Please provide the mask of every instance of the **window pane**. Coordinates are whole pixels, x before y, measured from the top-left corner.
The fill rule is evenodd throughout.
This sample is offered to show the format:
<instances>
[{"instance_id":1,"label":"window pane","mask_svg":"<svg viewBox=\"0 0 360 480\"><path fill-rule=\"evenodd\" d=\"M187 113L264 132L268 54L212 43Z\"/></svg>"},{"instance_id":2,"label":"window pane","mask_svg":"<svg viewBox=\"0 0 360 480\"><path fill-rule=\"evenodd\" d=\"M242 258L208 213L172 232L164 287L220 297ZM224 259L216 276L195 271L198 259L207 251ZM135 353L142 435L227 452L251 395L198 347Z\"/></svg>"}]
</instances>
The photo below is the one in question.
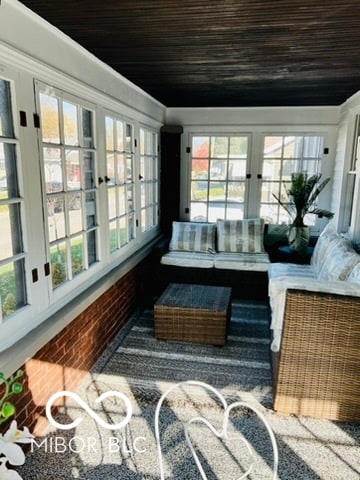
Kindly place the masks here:
<instances>
[{"instance_id":1,"label":"window pane","mask_svg":"<svg viewBox=\"0 0 360 480\"><path fill-rule=\"evenodd\" d=\"M67 278L66 250L66 245L64 241L50 248L51 267L52 279L52 283L54 289L66 282Z\"/></svg>"},{"instance_id":2,"label":"window pane","mask_svg":"<svg viewBox=\"0 0 360 480\"><path fill-rule=\"evenodd\" d=\"M16 160L16 152L14 144L6 143L0 143L0 199L19 197L19 193L17 177Z\"/></svg>"},{"instance_id":3,"label":"window pane","mask_svg":"<svg viewBox=\"0 0 360 480\"><path fill-rule=\"evenodd\" d=\"M106 139L106 149L110 151L114 150L114 124L112 119L108 117L105 118Z\"/></svg>"},{"instance_id":4,"label":"window pane","mask_svg":"<svg viewBox=\"0 0 360 480\"><path fill-rule=\"evenodd\" d=\"M282 157L282 153L283 137L279 136L267 136L265 137L264 146L264 158L280 158Z\"/></svg>"},{"instance_id":5,"label":"window pane","mask_svg":"<svg viewBox=\"0 0 360 480\"><path fill-rule=\"evenodd\" d=\"M131 125L127 124L126 125L126 140L125 151L128 152L132 152L133 150L133 130Z\"/></svg>"},{"instance_id":6,"label":"window pane","mask_svg":"<svg viewBox=\"0 0 360 480\"><path fill-rule=\"evenodd\" d=\"M69 231L70 235L72 235L83 230L82 219L82 213L81 198L79 192L78 194L72 195L67 196L69 212L68 211L69 221Z\"/></svg>"},{"instance_id":7,"label":"window pane","mask_svg":"<svg viewBox=\"0 0 360 480\"><path fill-rule=\"evenodd\" d=\"M192 159L192 178L195 179L208 179L209 162L208 160L196 159Z\"/></svg>"},{"instance_id":8,"label":"window pane","mask_svg":"<svg viewBox=\"0 0 360 480\"><path fill-rule=\"evenodd\" d=\"M122 184L126 182L126 173L125 160L125 156L123 155L117 155L117 182L118 184Z\"/></svg>"},{"instance_id":9,"label":"window pane","mask_svg":"<svg viewBox=\"0 0 360 480\"><path fill-rule=\"evenodd\" d=\"M207 204L203 202L191 202L190 208L191 214L191 220L194 221L206 221L207 219Z\"/></svg>"},{"instance_id":10,"label":"window pane","mask_svg":"<svg viewBox=\"0 0 360 480\"><path fill-rule=\"evenodd\" d=\"M41 125L42 131L42 136L43 142L60 144L59 112L59 107L58 98L41 93L40 94Z\"/></svg>"},{"instance_id":11,"label":"window pane","mask_svg":"<svg viewBox=\"0 0 360 480\"><path fill-rule=\"evenodd\" d=\"M13 204L0 206L1 224L0 247L0 260L6 259L23 252L22 234L21 225L20 204L17 203Z\"/></svg>"},{"instance_id":12,"label":"window pane","mask_svg":"<svg viewBox=\"0 0 360 480\"><path fill-rule=\"evenodd\" d=\"M208 213L208 221L211 222L216 222L216 220L220 218L223 219L225 218L225 203L209 202Z\"/></svg>"},{"instance_id":13,"label":"window pane","mask_svg":"<svg viewBox=\"0 0 360 480\"><path fill-rule=\"evenodd\" d=\"M230 137L230 155L229 153L230 158L238 157L243 158L247 158L248 141L247 137Z\"/></svg>"},{"instance_id":14,"label":"window pane","mask_svg":"<svg viewBox=\"0 0 360 480\"><path fill-rule=\"evenodd\" d=\"M221 160L211 160L210 165L210 179L212 180L217 179L222 180L226 180L227 174L227 161Z\"/></svg>"},{"instance_id":15,"label":"window pane","mask_svg":"<svg viewBox=\"0 0 360 480\"><path fill-rule=\"evenodd\" d=\"M134 202L134 186L132 185L128 185L127 188L127 210L128 212L132 212L133 211L135 207Z\"/></svg>"},{"instance_id":16,"label":"window pane","mask_svg":"<svg viewBox=\"0 0 360 480\"><path fill-rule=\"evenodd\" d=\"M228 179L231 180L244 180L246 177L246 161L238 160L231 160L229 161L228 174Z\"/></svg>"},{"instance_id":17,"label":"window pane","mask_svg":"<svg viewBox=\"0 0 360 480\"><path fill-rule=\"evenodd\" d=\"M243 217L243 204L233 203L229 202L227 203L226 214L226 219L235 220L244 218Z\"/></svg>"},{"instance_id":18,"label":"window pane","mask_svg":"<svg viewBox=\"0 0 360 480\"><path fill-rule=\"evenodd\" d=\"M114 153L108 153L106 157L107 167L107 175L110 180L109 181L107 184L110 186L115 184L115 157Z\"/></svg>"},{"instance_id":19,"label":"window pane","mask_svg":"<svg viewBox=\"0 0 360 480\"><path fill-rule=\"evenodd\" d=\"M11 98L10 83L0 78L0 137L14 138L13 121Z\"/></svg>"},{"instance_id":20,"label":"window pane","mask_svg":"<svg viewBox=\"0 0 360 480\"><path fill-rule=\"evenodd\" d=\"M119 151L124 151L124 127L123 122L117 120L116 123L117 143L116 150Z\"/></svg>"},{"instance_id":21,"label":"window pane","mask_svg":"<svg viewBox=\"0 0 360 480\"><path fill-rule=\"evenodd\" d=\"M26 304L25 268L24 259L19 259L21 260L14 261L5 265L0 266L0 294L1 316L4 319Z\"/></svg>"},{"instance_id":22,"label":"window pane","mask_svg":"<svg viewBox=\"0 0 360 480\"><path fill-rule=\"evenodd\" d=\"M97 225L96 204L96 193L94 192L88 192L90 193L86 193L85 197L86 203L86 228L89 229L96 226Z\"/></svg>"},{"instance_id":23,"label":"window pane","mask_svg":"<svg viewBox=\"0 0 360 480\"><path fill-rule=\"evenodd\" d=\"M82 235L71 239L71 256L72 272L73 278L84 270L84 260L83 239Z\"/></svg>"},{"instance_id":24,"label":"window pane","mask_svg":"<svg viewBox=\"0 0 360 480\"><path fill-rule=\"evenodd\" d=\"M64 136L65 144L70 145L79 145L78 128L78 111L77 106L68 102L63 102L63 109L64 131Z\"/></svg>"},{"instance_id":25,"label":"window pane","mask_svg":"<svg viewBox=\"0 0 360 480\"><path fill-rule=\"evenodd\" d=\"M56 148L43 148L44 164L44 170L46 186L46 193L50 193L59 192L63 191L63 178L62 169L61 154L61 150Z\"/></svg>"},{"instance_id":26,"label":"window pane","mask_svg":"<svg viewBox=\"0 0 360 480\"><path fill-rule=\"evenodd\" d=\"M116 220L109 223L109 243L110 251L111 253L115 251L118 247L117 231L117 222Z\"/></svg>"},{"instance_id":27,"label":"window pane","mask_svg":"<svg viewBox=\"0 0 360 480\"><path fill-rule=\"evenodd\" d=\"M128 238L127 227L126 218L124 217L119 219L120 246L123 246L127 244L128 242Z\"/></svg>"},{"instance_id":28,"label":"window pane","mask_svg":"<svg viewBox=\"0 0 360 480\"><path fill-rule=\"evenodd\" d=\"M228 137L211 137L211 157L218 157L227 158L228 156Z\"/></svg>"},{"instance_id":29,"label":"window pane","mask_svg":"<svg viewBox=\"0 0 360 480\"><path fill-rule=\"evenodd\" d=\"M221 199L225 201L225 192L226 184L223 182L210 182L209 185L209 200L217 200ZM222 218L224 217L220 217L218 218Z\"/></svg>"},{"instance_id":30,"label":"window pane","mask_svg":"<svg viewBox=\"0 0 360 480\"><path fill-rule=\"evenodd\" d=\"M261 202L268 202L273 203L274 201L273 193L274 194L279 197L281 196L281 188L282 184L279 182L263 182L262 186L261 197Z\"/></svg>"},{"instance_id":31,"label":"window pane","mask_svg":"<svg viewBox=\"0 0 360 480\"><path fill-rule=\"evenodd\" d=\"M208 182L206 181L194 181L192 182L191 183L191 200L207 200L208 190Z\"/></svg>"},{"instance_id":32,"label":"window pane","mask_svg":"<svg viewBox=\"0 0 360 480\"><path fill-rule=\"evenodd\" d=\"M96 174L95 167L95 154L92 152L86 150L83 152L84 170L84 188L86 189L90 189L95 188L95 172Z\"/></svg>"},{"instance_id":33,"label":"window pane","mask_svg":"<svg viewBox=\"0 0 360 480\"><path fill-rule=\"evenodd\" d=\"M96 230L92 230L87 233L87 245L88 265L90 266L96 262L97 262L97 258L96 239L96 234L97 234Z\"/></svg>"},{"instance_id":34,"label":"window pane","mask_svg":"<svg viewBox=\"0 0 360 480\"><path fill-rule=\"evenodd\" d=\"M235 201L240 202L238 203L243 203L245 198L245 183L243 182L228 182L228 201L230 200L234 202Z\"/></svg>"},{"instance_id":35,"label":"window pane","mask_svg":"<svg viewBox=\"0 0 360 480\"><path fill-rule=\"evenodd\" d=\"M109 219L112 219L116 217L117 216L116 205L116 192L115 188L108 188L108 211Z\"/></svg>"},{"instance_id":36,"label":"window pane","mask_svg":"<svg viewBox=\"0 0 360 480\"><path fill-rule=\"evenodd\" d=\"M210 141L209 137L193 137L192 142L192 156L198 158L208 158L210 153Z\"/></svg>"},{"instance_id":37,"label":"window pane","mask_svg":"<svg viewBox=\"0 0 360 480\"><path fill-rule=\"evenodd\" d=\"M58 239L65 237L65 215L64 196L52 196L47 198L48 225L49 241L52 242Z\"/></svg>"},{"instance_id":38,"label":"window pane","mask_svg":"<svg viewBox=\"0 0 360 480\"><path fill-rule=\"evenodd\" d=\"M83 141L84 147L91 148L94 146L93 141L93 123L92 112L88 110L84 109L83 110L82 116L83 128Z\"/></svg>"},{"instance_id":39,"label":"window pane","mask_svg":"<svg viewBox=\"0 0 360 480\"><path fill-rule=\"evenodd\" d=\"M145 155L145 133L144 129L140 129L140 155Z\"/></svg>"},{"instance_id":40,"label":"window pane","mask_svg":"<svg viewBox=\"0 0 360 480\"><path fill-rule=\"evenodd\" d=\"M127 202L126 201L126 187L124 186L120 186L117 191L118 195L118 216L120 216L125 215L127 210L126 209Z\"/></svg>"},{"instance_id":41,"label":"window pane","mask_svg":"<svg viewBox=\"0 0 360 480\"><path fill-rule=\"evenodd\" d=\"M67 190L79 190L81 186L81 176L80 163L79 150L66 150L65 153L66 170Z\"/></svg>"},{"instance_id":42,"label":"window pane","mask_svg":"<svg viewBox=\"0 0 360 480\"><path fill-rule=\"evenodd\" d=\"M130 214L128 217L128 240L131 241L131 240L135 239L135 218L133 214Z\"/></svg>"},{"instance_id":43,"label":"window pane","mask_svg":"<svg viewBox=\"0 0 360 480\"><path fill-rule=\"evenodd\" d=\"M281 176L281 167L282 165L280 160L268 160L264 159L263 166L263 172L262 176L264 180L280 180Z\"/></svg>"},{"instance_id":44,"label":"window pane","mask_svg":"<svg viewBox=\"0 0 360 480\"><path fill-rule=\"evenodd\" d=\"M132 156L128 156L127 154L126 159L126 171L127 181L132 181L133 179L133 160Z\"/></svg>"}]
</instances>

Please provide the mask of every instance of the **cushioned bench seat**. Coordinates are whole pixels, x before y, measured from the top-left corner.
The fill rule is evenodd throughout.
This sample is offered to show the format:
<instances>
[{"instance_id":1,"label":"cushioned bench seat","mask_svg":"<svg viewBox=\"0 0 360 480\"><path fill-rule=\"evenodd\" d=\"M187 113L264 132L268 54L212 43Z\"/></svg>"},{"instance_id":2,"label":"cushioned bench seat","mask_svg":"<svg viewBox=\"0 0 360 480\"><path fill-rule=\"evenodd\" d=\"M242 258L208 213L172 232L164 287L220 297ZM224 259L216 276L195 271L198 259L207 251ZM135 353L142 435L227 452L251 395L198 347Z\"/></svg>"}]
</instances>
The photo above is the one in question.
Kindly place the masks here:
<instances>
[{"instance_id":1,"label":"cushioned bench seat","mask_svg":"<svg viewBox=\"0 0 360 480\"><path fill-rule=\"evenodd\" d=\"M173 222L172 238L169 247L169 252L164 254L161 259L161 263L165 265L200 268L208 268L267 272L270 264L270 259L263 246L264 221L260 219L232 220L218 220L216 224L189 222Z\"/></svg>"}]
</instances>

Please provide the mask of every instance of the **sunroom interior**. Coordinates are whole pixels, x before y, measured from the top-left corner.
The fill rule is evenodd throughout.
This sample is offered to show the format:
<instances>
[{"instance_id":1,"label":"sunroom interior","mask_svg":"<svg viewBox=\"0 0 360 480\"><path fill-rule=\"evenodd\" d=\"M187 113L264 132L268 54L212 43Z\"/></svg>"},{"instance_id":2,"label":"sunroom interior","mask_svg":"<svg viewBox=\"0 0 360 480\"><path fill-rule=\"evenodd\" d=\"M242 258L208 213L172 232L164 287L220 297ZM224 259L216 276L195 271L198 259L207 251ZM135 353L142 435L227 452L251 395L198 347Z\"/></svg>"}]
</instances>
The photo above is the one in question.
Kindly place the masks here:
<instances>
[{"instance_id":1,"label":"sunroom interior","mask_svg":"<svg viewBox=\"0 0 360 480\"><path fill-rule=\"evenodd\" d=\"M319 197L318 207L333 211L332 228L360 251L360 123L359 6L357 1L329 2L324 7L311 0L283 2L182 2L177 5L168 0L107 2L56 2L0 0L0 243L0 371L6 379L24 370L24 391L13 399L18 425L29 427L37 436L44 436L50 425L44 408L52 394L61 391L77 391L99 360L120 346L136 314L145 321L168 284L180 279L161 268L160 260L170 241L173 222L217 223L218 219L235 220L262 218L267 225L288 225L289 217L272 194L281 195L292 172L318 173L331 180ZM267 292L245 274L234 298L233 312L237 312L244 300L247 308L269 308ZM293 478L357 478L360 466L345 454L331 477L311 465L312 470ZM212 273L181 268L181 283L203 283L214 278ZM313 247L328 223L328 219L308 216ZM348 432L351 456L359 440L352 426ZM152 470L144 471L120 478L157 478ZM350 304L349 316L359 311L359 291ZM356 400L353 421L360 422L360 404ZM272 245L270 258L277 261L278 245ZM79 478L75 474L42 478ZM359 356L354 354L355 367L359 367ZM191 380L187 370L181 380ZM220 284L231 278L225 274Z\"/></svg>"}]
</instances>

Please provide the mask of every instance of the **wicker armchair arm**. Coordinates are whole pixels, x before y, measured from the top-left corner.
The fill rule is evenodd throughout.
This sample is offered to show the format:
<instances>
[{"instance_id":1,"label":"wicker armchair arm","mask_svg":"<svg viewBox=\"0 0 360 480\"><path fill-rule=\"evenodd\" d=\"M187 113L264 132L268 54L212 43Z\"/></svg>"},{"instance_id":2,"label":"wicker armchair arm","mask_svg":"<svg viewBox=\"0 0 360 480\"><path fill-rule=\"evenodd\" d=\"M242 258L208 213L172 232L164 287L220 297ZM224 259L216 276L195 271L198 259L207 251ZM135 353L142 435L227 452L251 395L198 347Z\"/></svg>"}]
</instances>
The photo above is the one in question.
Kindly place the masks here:
<instances>
[{"instance_id":1,"label":"wicker armchair arm","mask_svg":"<svg viewBox=\"0 0 360 480\"><path fill-rule=\"evenodd\" d=\"M360 385L358 376L360 364L360 295L355 296L290 289L286 294L286 305L280 352L274 374L275 383L274 408L280 412L298 414L343 421L360 421Z\"/></svg>"},{"instance_id":2,"label":"wicker armchair arm","mask_svg":"<svg viewBox=\"0 0 360 480\"><path fill-rule=\"evenodd\" d=\"M269 290L270 304L272 312L271 325L273 332L273 341L271 347L272 351L279 351L285 311L286 298L288 290L300 290L305 291L314 296L321 294L328 294L360 298L360 286L359 284L342 281L328 281L311 278L285 276L270 279L269 284Z\"/></svg>"}]
</instances>

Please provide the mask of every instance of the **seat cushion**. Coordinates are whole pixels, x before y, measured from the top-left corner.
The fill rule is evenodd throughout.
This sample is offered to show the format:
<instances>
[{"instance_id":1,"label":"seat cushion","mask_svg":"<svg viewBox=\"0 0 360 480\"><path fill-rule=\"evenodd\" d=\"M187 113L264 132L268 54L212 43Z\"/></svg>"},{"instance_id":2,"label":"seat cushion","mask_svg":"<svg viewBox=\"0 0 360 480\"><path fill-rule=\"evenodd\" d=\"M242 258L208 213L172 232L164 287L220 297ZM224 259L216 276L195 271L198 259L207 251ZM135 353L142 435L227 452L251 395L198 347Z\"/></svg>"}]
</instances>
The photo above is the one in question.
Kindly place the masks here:
<instances>
[{"instance_id":1,"label":"seat cushion","mask_svg":"<svg viewBox=\"0 0 360 480\"><path fill-rule=\"evenodd\" d=\"M207 268L214 268L214 254L194 252L171 251L165 254L161 258L161 263L165 265L177 266L182 267Z\"/></svg>"},{"instance_id":2,"label":"seat cushion","mask_svg":"<svg viewBox=\"0 0 360 480\"><path fill-rule=\"evenodd\" d=\"M264 238L264 221L260 218L254 218L256 219L234 220L217 220L217 252L238 253L265 253L263 242Z\"/></svg>"},{"instance_id":3,"label":"seat cushion","mask_svg":"<svg viewBox=\"0 0 360 480\"><path fill-rule=\"evenodd\" d=\"M306 279L316 278L315 274L313 270L312 266L308 265L297 264L291 263L271 263L268 273L269 279L270 281L277 278L282 277L303 277Z\"/></svg>"},{"instance_id":4,"label":"seat cushion","mask_svg":"<svg viewBox=\"0 0 360 480\"><path fill-rule=\"evenodd\" d=\"M217 253L215 256L215 268L221 269L257 271L263 272L267 272L269 268L270 264L269 257L267 253L253 253L255 254L247 253Z\"/></svg>"}]
</instances>

